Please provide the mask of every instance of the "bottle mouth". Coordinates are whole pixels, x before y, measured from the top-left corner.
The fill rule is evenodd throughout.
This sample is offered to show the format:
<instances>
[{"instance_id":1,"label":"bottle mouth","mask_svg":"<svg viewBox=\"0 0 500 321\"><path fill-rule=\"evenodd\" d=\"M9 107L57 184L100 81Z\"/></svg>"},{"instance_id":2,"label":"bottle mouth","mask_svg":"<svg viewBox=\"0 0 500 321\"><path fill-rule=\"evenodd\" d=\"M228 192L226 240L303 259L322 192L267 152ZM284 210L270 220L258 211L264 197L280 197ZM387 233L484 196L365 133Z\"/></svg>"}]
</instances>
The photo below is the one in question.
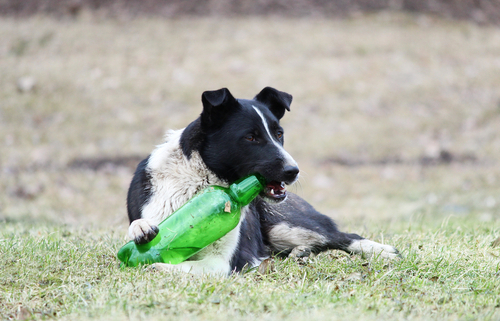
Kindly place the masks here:
<instances>
[{"instance_id":1,"label":"bottle mouth","mask_svg":"<svg viewBox=\"0 0 500 321\"><path fill-rule=\"evenodd\" d=\"M242 206L244 206L248 204L264 190L266 185L265 179L261 176L257 174L249 176L230 186L230 190L235 198L238 199Z\"/></svg>"}]
</instances>

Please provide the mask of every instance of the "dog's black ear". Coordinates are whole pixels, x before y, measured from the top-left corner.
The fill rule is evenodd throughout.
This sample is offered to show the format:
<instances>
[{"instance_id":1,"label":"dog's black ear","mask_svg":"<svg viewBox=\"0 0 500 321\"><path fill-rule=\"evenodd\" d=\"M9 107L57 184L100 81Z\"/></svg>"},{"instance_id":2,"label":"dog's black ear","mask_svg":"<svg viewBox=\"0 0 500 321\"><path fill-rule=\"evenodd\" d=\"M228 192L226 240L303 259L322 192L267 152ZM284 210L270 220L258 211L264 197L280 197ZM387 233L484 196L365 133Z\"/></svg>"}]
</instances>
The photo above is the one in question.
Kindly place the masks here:
<instances>
[{"instance_id":1,"label":"dog's black ear","mask_svg":"<svg viewBox=\"0 0 500 321\"><path fill-rule=\"evenodd\" d=\"M218 90L212 91L205 91L202 95L203 111L201 115L202 126L217 126L222 124L233 109L238 106L238 102L232 95L227 88L223 88Z\"/></svg>"},{"instance_id":2,"label":"dog's black ear","mask_svg":"<svg viewBox=\"0 0 500 321\"><path fill-rule=\"evenodd\" d=\"M278 119L282 118L286 110L290 111L290 105L292 101L293 97L289 94L275 89L271 87L265 87L254 99L268 106L270 110Z\"/></svg>"}]
</instances>

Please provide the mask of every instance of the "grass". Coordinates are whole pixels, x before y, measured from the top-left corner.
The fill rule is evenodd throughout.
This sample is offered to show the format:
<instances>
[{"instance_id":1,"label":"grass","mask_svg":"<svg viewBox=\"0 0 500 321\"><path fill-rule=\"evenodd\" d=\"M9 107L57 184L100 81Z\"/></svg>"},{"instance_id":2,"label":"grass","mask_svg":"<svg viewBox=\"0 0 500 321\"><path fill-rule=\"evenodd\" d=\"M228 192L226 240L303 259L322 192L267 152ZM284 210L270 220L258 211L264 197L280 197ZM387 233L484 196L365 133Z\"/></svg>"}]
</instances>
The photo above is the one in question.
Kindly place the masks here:
<instances>
[{"instance_id":1,"label":"grass","mask_svg":"<svg viewBox=\"0 0 500 321\"><path fill-rule=\"evenodd\" d=\"M163 273L141 268L119 269L115 254L124 241L121 231L96 229L80 229L64 226L30 226L26 224L9 224L3 227L1 237L3 267L0 282L0 305L3 319L15 319L20 316L30 318L95 319L155 319L187 318L197 320L246 319L292 319L308 317L315 319L425 319L496 320L500 315L500 249L490 247L491 240L500 232L487 224L472 224L466 219L448 218L440 227L431 231L418 228L394 235L386 240L403 250L404 260L388 262L375 258L371 260L334 251L323 253L305 262L274 259L275 269L263 275L253 271L227 278Z\"/></svg>"},{"instance_id":2,"label":"grass","mask_svg":"<svg viewBox=\"0 0 500 321\"><path fill-rule=\"evenodd\" d=\"M321 319L499 320L499 249L490 245L500 234L500 133L497 128L500 121L500 29L419 16L382 13L341 20L262 18L220 19L103 19L85 13L76 19L54 19L38 16L27 19L0 18L0 266L0 315L2 319L255 319L272 320L304 318ZM398 247L405 259L395 262L362 259L337 252L324 253L305 263L276 259L274 272L264 275L252 272L227 278L161 274L145 269L118 269L115 254L126 241L126 192L136 163L157 145L166 129L183 127L201 112L200 97L202 90L228 87L236 97L250 98L268 84L295 96L291 111L283 118L287 149L301 166L301 181L293 189L324 213L336 219L343 229ZM33 90L18 90L17 81L24 76L36 80Z\"/></svg>"}]
</instances>

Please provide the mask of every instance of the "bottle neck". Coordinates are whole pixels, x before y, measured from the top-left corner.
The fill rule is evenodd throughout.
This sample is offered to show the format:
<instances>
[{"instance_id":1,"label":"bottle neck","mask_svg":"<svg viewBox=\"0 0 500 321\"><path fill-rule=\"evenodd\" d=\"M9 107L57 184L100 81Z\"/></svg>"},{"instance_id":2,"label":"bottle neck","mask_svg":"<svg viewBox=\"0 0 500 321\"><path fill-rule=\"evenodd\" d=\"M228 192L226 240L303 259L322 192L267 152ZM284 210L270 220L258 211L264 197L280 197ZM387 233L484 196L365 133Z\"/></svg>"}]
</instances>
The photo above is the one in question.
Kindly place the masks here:
<instances>
[{"instance_id":1,"label":"bottle neck","mask_svg":"<svg viewBox=\"0 0 500 321\"><path fill-rule=\"evenodd\" d=\"M229 188L232 193L233 197L240 203L240 206L246 206L263 190L265 186L265 182L264 178L257 174L248 177L244 179L239 182L232 184Z\"/></svg>"}]
</instances>

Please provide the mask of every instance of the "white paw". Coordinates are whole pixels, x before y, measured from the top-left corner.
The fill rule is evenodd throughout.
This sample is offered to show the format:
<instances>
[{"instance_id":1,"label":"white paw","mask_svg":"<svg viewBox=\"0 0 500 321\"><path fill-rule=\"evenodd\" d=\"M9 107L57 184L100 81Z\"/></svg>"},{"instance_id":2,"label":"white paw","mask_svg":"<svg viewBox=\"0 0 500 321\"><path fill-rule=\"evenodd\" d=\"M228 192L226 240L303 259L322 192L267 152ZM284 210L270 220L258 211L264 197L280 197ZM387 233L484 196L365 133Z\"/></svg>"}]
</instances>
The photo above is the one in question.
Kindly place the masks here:
<instances>
[{"instance_id":1,"label":"white paw","mask_svg":"<svg viewBox=\"0 0 500 321\"><path fill-rule=\"evenodd\" d=\"M149 270L163 272L173 271L177 269L176 267L170 264L162 263L154 263L148 267Z\"/></svg>"},{"instance_id":2,"label":"white paw","mask_svg":"<svg viewBox=\"0 0 500 321\"><path fill-rule=\"evenodd\" d=\"M372 256L385 258L392 259L399 258L401 257L398 250L392 246L379 243L366 239L360 240L354 240L348 248L348 251L354 254L359 254L363 255L367 257L372 257Z\"/></svg>"},{"instance_id":3,"label":"white paw","mask_svg":"<svg viewBox=\"0 0 500 321\"><path fill-rule=\"evenodd\" d=\"M134 221L130 224L128 234L130 239L134 240L135 244L144 244L150 242L158 233L158 227L151 222L145 219L139 219Z\"/></svg>"}]
</instances>

